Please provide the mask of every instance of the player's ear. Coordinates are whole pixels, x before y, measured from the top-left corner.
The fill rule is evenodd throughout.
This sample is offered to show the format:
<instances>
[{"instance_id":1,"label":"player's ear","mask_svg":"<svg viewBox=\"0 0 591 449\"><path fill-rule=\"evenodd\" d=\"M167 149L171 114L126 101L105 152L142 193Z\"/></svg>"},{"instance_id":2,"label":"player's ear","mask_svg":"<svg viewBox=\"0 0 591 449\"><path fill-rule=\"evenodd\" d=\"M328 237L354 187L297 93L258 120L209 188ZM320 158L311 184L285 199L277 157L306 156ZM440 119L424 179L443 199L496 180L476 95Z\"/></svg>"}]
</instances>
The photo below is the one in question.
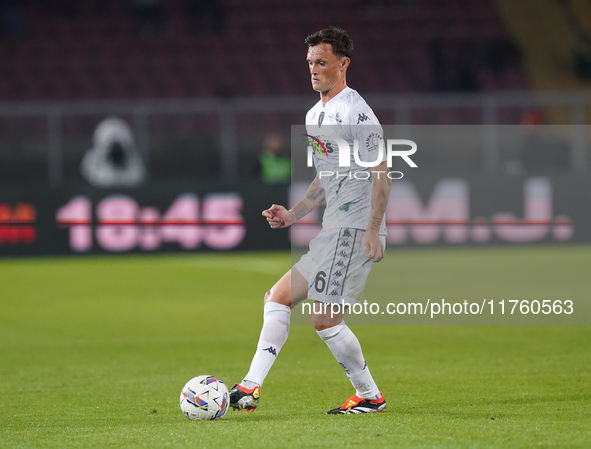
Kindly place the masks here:
<instances>
[{"instance_id":1,"label":"player's ear","mask_svg":"<svg viewBox=\"0 0 591 449\"><path fill-rule=\"evenodd\" d=\"M350 58L346 57L342 57L340 62L341 64L341 70L344 70L349 66L350 62Z\"/></svg>"}]
</instances>

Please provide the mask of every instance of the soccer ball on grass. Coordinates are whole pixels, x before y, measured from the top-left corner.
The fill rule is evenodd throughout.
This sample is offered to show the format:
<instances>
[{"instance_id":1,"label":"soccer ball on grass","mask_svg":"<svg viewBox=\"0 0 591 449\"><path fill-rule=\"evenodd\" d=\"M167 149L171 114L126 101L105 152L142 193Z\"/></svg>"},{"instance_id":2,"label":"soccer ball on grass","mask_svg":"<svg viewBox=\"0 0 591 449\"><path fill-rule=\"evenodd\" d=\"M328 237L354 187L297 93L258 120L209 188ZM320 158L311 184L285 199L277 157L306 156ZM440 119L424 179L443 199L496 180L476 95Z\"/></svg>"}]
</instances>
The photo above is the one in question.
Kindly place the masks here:
<instances>
[{"instance_id":1,"label":"soccer ball on grass","mask_svg":"<svg viewBox=\"0 0 591 449\"><path fill-rule=\"evenodd\" d=\"M228 390L224 383L219 379L213 376L206 375L202 375L192 379L183 387L180 397L180 407L184 415L191 420L213 420L222 418L226 413L229 407L229 395Z\"/></svg>"}]
</instances>

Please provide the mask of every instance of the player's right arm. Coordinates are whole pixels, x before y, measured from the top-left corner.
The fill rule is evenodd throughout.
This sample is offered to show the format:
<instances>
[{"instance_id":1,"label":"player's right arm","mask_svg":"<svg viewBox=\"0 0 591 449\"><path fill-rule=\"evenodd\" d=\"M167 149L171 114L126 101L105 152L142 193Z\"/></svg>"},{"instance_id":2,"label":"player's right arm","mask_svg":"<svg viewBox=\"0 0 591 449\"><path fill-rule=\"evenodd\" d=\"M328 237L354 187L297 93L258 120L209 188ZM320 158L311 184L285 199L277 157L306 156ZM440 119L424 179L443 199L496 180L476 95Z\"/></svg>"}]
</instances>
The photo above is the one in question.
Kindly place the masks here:
<instances>
[{"instance_id":1,"label":"player's right arm","mask_svg":"<svg viewBox=\"0 0 591 449\"><path fill-rule=\"evenodd\" d=\"M262 215L266 217L269 224L272 229L279 229L288 227L295 223L325 202L325 191L321 184L317 176L309 187L305 197L296 204L290 211L284 207L279 205L273 205L268 209L262 212Z\"/></svg>"}]
</instances>

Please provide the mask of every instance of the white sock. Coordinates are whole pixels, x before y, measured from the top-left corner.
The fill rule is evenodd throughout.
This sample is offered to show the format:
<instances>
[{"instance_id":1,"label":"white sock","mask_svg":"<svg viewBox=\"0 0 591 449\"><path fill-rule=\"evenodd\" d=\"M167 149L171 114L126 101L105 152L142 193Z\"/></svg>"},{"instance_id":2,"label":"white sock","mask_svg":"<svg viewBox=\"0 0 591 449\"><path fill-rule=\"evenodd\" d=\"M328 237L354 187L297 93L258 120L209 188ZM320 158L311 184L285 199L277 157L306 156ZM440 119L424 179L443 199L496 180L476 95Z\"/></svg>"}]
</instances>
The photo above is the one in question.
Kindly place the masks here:
<instances>
[{"instance_id":1,"label":"white sock","mask_svg":"<svg viewBox=\"0 0 591 449\"><path fill-rule=\"evenodd\" d=\"M280 304L272 302L267 302L264 306L264 321L256 351L251 363L250 369L241 383L245 388L253 388L256 386L262 386L263 382L287 338L288 337L290 321L290 307Z\"/></svg>"},{"instance_id":2,"label":"white sock","mask_svg":"<svg viewBox=\"0 0 591 449\"><path fill-rule=\"evenodd\" d=\"M328 346L338 362L343 368L356 391L356 396L368 399L379 399L381 395L377 386L373 379L364 359L359 341L343 320L339 325L316 332Z\"/></svg>"}]
</instances>

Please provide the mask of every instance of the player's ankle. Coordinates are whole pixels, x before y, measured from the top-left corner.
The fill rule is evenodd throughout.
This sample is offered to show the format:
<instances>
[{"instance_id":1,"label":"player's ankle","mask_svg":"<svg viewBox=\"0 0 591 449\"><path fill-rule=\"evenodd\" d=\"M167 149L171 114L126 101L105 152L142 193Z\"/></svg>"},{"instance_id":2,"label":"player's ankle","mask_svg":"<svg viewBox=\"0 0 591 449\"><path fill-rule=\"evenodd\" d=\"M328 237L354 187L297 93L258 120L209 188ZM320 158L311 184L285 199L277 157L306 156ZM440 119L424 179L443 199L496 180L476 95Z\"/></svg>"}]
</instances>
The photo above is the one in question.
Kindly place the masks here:
<instances>
[{"instance_id":1,"label":"player's ankle","mask_svg":"<svg viewBox=\"0 0 591 449\"><path fill-rule=\"evenodd\" d=\"M260 389L260 384L247 380L242 380L244 381L240 382L240 385L246 389L250 390L256 388L254 387L259 387Z\"/></svg>"},{"instance_id":2,"label":"player's ankle","mask_svg":"<svg viewBox=\"0 0 591 449\"><path fill-rule=\"evenodd\" d=\"M371 401L377 400L381 399L383 395L381 394L383 393L379 392L377 393L370 393L362 394L356 393L357 396L363 399L365 399Z\"/></svg>"}]
</instances>

